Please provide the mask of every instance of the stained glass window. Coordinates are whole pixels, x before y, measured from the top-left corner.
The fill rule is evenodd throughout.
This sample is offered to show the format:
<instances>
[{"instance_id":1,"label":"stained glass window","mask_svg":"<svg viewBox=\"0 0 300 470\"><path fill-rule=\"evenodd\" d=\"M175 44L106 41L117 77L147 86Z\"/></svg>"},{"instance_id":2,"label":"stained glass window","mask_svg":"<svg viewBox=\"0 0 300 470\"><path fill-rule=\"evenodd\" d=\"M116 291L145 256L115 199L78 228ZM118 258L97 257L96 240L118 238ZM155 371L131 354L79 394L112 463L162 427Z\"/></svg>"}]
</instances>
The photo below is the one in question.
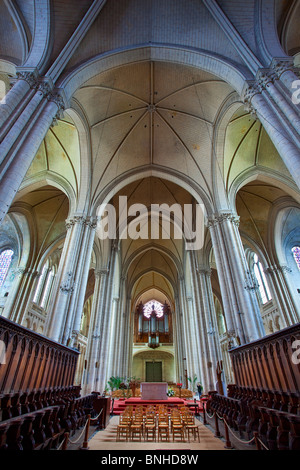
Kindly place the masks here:
<instances>
[{"instance_id":1,"label":"stained glass window","mask_svg":"<svg viewBox=\"0 0 300 470\"><path fill-rule=\"evenodd\" d=\"M293 252L294 259L297 265L299 270L300 270L300 247L298 246L296 246L292 248L292 252Z\"/></svg>"},{"instance_id":2,"label":"stained glass window","mask_svg":"<svg viewBox=\"0 0 300 470\"><path fill-rule=\"evenodd\" d=\"M11 250L4 250L0 255L0 288L3 284L5 279L11 263L13 254L14 252Z\"/></svg>"},{"instance_id":3,"label":"stained glass window","mask_svg":"<svg viewBox=\"0 0 300 470\"><path fill-rule=\"evenodd\" d=\"M144 305L144 315L148 318L150 318L152 311L154 310L158 318L162 317L164 312L163 311L163 305L157 301L155 300L151 300Z\"/></svg>"}]
</instances>

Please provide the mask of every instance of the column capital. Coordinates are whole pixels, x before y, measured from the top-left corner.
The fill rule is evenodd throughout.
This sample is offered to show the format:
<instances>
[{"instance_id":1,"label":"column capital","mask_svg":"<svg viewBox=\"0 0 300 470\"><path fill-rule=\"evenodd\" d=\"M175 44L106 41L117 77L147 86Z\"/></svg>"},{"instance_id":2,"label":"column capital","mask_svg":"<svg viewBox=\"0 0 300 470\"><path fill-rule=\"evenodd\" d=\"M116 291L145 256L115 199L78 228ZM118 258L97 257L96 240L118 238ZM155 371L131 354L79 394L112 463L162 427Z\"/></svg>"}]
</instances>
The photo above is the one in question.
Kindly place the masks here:
<instances>
[{"instance_id":1,"label":"column capital","mask_svg":"<svg viewBox=\"0 0 300 470\"><path fill-rule=\"evenodd\" d=\"M270 83L274 83L276 79L277 80L278 80L278 76L274 70L269 68L263 68L259 70L258 71L256 77L256 81L261 89L261 90L266 89L269 84Z\"/></svg>"},{"instance_id":2,"label":"column capital","mask_svg":"<svg viewBox=\"0 0 300 470\"><path fill-rule=\"evenodd\" d=\"M254 277L250 272L251 271L246 271L245 275L244 288L245 290L250 291L255 291L259 289L259 285L257 281Z\"/></svg>"},{"instance_id":3,"label":"column capital","mask_svg":"<svg viewBox=\"0 0 300 470\"><path fill-rule=\"evenodd\" d=\"M219 225L225 222L226 221L232 222L235 226L239 227L240 217L236 215L231 212L225 212L223 213L217 214L208 218L207 224L208 228L212 227L213 226Z\"/></svg>"},{"instance_id":4,"label":"column capital","mask_svg":"<svg viewBox=\"0 0 300 470\"><path fill-rule=\"evenodd\" d=\"M41 80L40 80L36 87L38 92L45 98L49 99L49 97L51 94L53 90L53 86L52 83L47 80L43 79Z\"/></svg>"},{"instance_id":5,"label":"column capital","mask_svg":"<svg viewBox=\"0 0 300 470\"><path fill-rule=\"evenodd\" d=\"M51 90L49 94L47 96L48 101L54 102L57 105L58 109L55 119L60 119L63 115L64 110L68 107L68 103L66 102L66 98L63 90L55 88Z\"/></svg>"},{"instance_id":6,"label":"column capital","mask_svg":"<svg viewBox=\"0 0 300 470\"><path fill-rule=\"evenodd\" d=\"M109 270L107 268L104 268L100 269L94 270L94 273L95 277L103 277L109 274Z\"/></svg>"},{"instance_id":7,"label":"column capital","mask_svg":"<svg viewBox=\"0 0 300 470\"><path fill-rule=\"evenodd\" d=\"M278 267L278 271L284 274L288 273L292 273L293 271L289 266L285 265L281 265Z\"/></svg>"},{"instance_id":8,"label":"column capital","mask_svg":"<svg viewBox=\"0 0 300 470\"><path fill-rule=\"evenodd\" d=\"M77 224L81 225L85 225L87 222L87 217L82 215L75 215L65 220L66 229L68 230Z\"/></svg>"},{"instance_id":9,"label":"column capital","mask_svg":"<svg viewBox=\"0 0 300 470\"><path fill-rule=\"evenodd\" d=\"M16 77L12 79L11 80L11 85L14 85L18 80L22 80L26 81L31 89L36 89L39 85L39 72L35 69L23 69L19 68L16 73Z\"/></svg>"},{"instance_id":10,"label":"column capital","mask_svg":"<svg viewBox=\"0 0 300 470\"><path fill-rule=\"evenodd\" d=\"M274 71L278 78L280 78L282 74L288 71L291 71L295 73L299 73L299 69L298 68L294 66L294 59L291 57L282 58L278 58L274 57L271 63L271 67Z\"/></svg>"},{"instance_id":11,"label":"column capital","mask_svg":"<svg viewBox=\"0 0 300 470\"><path fill-rule=\"evenodd\" d=\"M253 80L249 81L246 81L243 89L241 98L245 105L245 107L250 113L255 114L255 110L252 105L252 100L255 95L260 94L261 94L262 90L262 86L259 84L257 80Z\"/></svg>"},{"instance_id":12,"label":"column capital","mask_svg":"<svg viewBox=\"0 0 300 470\"><path fill-rule=\"evenodd\" d=\"M74 290L74 286L75 284L73 280L72 279L73 275L72 272L68 272L66 276L64 281L61 283L60 287L60 291L65 294L71 294Z\"/></svg>"},{"instance_id":13,"label":"column capital","mask_svg":"<svg viewBox=\"0 0 300 470\"><path fill-rule=\"evenodd\" d=\"M195 269L197 270L196 271L198 275L204 275L208 277L211 277L212 272L210 267L199 267Z\"/></svg>"},{"instance_id":14,"label":"column capital","mask_svg":"<svg viewBox=\"0 0 300 470\"><path fill-rule=\"evenodd\" d=\"M292 272L292 270L289 266L285 265L278 265L280 266L274 265L270 265L272 266L267 266L264 270L265 273L269 275L271 275L275 273L283 273L283 274Z\"/></svg>"},{"instance_id":15,"label":"column capital","mask_svg":"<svg viewBox=\"0 0 300 470\"><path fill-rule=\"evenodd\" d=\"M93 230L96 230L98 222L98 217L87 217L85 223L85 225L89 227Z\"/></svg>"},{"instance_id":16,"label":"column capital","mask_svg":"<svg viewBox=\"0 0 300 470\"><path fill-rule=\"evenodd\" d=\"M41 275L41 273L36 270L35 270L28 268L22 267L18 267L14 272L16 275L23 276L23 275L30 276L34 278L42 276Z\"/></svg>"}]
</instances>

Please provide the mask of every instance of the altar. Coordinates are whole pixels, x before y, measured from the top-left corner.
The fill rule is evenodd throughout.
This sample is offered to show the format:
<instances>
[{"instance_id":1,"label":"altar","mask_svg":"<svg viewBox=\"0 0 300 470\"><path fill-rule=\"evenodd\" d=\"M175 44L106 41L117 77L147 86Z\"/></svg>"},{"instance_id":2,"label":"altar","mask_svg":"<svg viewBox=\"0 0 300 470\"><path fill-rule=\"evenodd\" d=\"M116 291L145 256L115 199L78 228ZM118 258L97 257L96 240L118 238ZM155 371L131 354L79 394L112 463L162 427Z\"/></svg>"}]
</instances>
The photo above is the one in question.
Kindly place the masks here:
<instances>
[{"instance_id":1,"label":"altar","mask_svg":"<svg viewBox=\"0 0 300 470\"><path fill-rule=\"evenodd\" d=\"M141 383L141 399L144 400L166 400L167 398L168 384L165 382L145 382Z\"/></svg>"}]
</instances>

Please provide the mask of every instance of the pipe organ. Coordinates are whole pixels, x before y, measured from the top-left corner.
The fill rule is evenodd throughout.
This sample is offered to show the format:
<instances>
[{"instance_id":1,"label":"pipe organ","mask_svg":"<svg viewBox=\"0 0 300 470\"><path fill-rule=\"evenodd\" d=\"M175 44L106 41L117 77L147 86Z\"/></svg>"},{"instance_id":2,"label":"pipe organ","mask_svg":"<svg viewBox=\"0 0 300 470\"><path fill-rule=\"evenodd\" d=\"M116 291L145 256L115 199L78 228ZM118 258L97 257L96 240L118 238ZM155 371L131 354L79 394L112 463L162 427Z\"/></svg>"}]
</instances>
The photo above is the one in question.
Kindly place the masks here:
<instances>
[{"instance_id":1,"label":"pipe organ","mask_svg":"<svg viewBox=\"0 0 300 470\"><path fill-rule=\"evenodd\" d=\"M161 304L154 300L143 304L141 300L136 309L136 323L137 327L136 342L141 343L148 343L148 347L153 349L158 347L162 343L172 343L172 339L171 316L170 307L167 303Z\"/></svg>"}]
</instances>

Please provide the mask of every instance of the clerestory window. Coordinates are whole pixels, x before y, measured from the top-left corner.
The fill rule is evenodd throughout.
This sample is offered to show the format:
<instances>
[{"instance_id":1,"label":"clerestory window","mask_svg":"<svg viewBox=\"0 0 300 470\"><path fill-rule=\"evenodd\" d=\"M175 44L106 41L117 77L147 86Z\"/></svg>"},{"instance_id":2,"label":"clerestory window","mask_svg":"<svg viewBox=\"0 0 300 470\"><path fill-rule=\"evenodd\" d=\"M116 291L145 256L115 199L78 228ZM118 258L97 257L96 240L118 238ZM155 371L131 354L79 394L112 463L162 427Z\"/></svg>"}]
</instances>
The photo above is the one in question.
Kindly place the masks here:
<instances>
[{"instance_id":1,"label":"clerestory window","mask_svg":"<svg viewBox=\"0 0 300 470\"><path fill-rule=\"evenodd\" d=\"M9 250L4 250L0 255L0 287L2 286L4 282L8 272L10 266L12 261L13 254L14 254L13 250L7 249Z\"/></svg>"}]
</instances>

